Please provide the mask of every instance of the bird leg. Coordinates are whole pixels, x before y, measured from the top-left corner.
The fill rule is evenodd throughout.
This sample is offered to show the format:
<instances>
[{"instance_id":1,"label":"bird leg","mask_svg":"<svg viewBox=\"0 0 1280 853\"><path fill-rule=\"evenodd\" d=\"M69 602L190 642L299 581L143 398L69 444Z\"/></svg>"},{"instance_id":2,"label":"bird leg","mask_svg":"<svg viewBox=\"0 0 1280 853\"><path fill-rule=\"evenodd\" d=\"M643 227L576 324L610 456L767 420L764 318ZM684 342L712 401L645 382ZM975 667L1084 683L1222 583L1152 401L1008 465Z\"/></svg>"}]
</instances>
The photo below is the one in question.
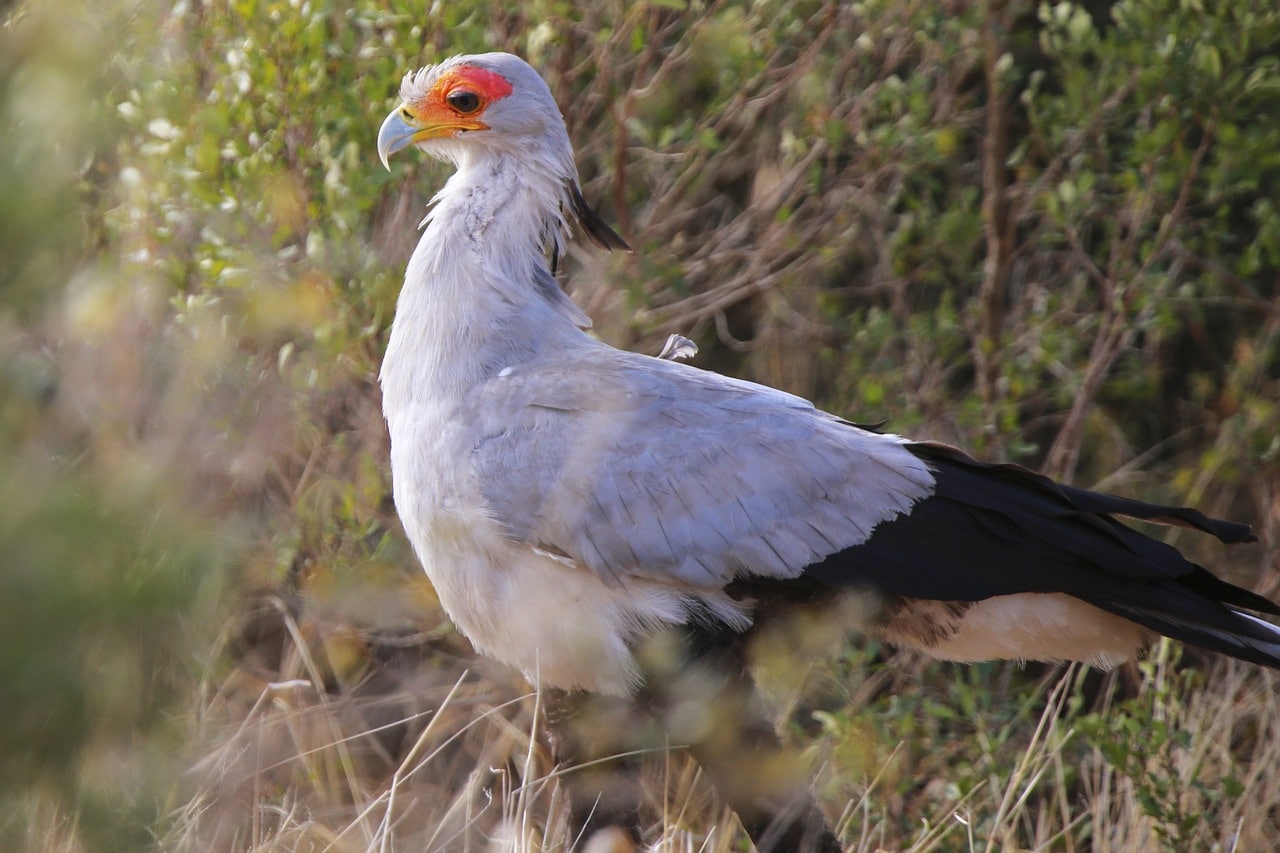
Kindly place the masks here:
<instances>
[{"instance_id":1,"label":"bird leg","mask_svg":"<svg viewBox=\"0 0 1280 853\"><path fill-rule=\"evenodd\" d=\"M672 743L686 743L721 797L735 811L759 853L837 853L843 850L809 790L809 768L799 755L781 742L748 668L747 635L714 628L688 626L651 640L639 655L647 680L640 696L666 731Z\"/></svg>"},{"instance_id":2,"label":"bird leg","mask_svg":"<svg viewBox=\"0 0 1280 853\"><path fill-rule=\"evenodd\" d=\"M641 841L640 803L642 799L641 778L642 760L635 750L662 744L661 735L656 729L654 719L628 699L553 688L546 690L544 703L547 727L553 756L561 771L560 784L567 795L574 849L581 849L595 832L614 827L622 828L637 844Z\"/></svg>"},{"instance_id":3,"label":"bird leg","mask_svg":"<svg viewBox=\"0 0 1280 853\"><path fill-rule=\"evenodd\" d=\"M807 767L797 754L782 744L755 688L745 657L745 636L728 631L687 627L658 634L637 651L646 682L633 700L574 692L547 691L547 721L554 757L564 769L561 781L568 793L574 836L584 843L595 830L621 826L638 842L641 837L640 812L643 753L686 744L725 802L737 815L760 853L839 853L842 849L809 791Z\"/></svg>"}]
</instances>

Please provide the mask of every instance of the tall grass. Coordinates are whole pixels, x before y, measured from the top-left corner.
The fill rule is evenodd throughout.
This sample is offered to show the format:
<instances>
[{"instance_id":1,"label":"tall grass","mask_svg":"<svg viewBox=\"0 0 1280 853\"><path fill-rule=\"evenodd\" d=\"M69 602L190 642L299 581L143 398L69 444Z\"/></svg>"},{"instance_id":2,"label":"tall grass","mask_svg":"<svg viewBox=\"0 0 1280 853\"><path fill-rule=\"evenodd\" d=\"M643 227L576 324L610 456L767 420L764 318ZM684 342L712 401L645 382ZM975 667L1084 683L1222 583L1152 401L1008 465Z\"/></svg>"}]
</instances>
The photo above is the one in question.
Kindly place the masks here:
<instances>
[{"instance_id":1,"label":"tall grass","mask_svg":"<svg viewBox=\"0 0 1280 853\"><path fill-rule=\"evenodd\" d=\"M1227 661L1205 673L1183 667L1167 643L1158 655L1127 673L1137 679L1129 691L1099 690L1096 675L1081 667L1052 668L1014 692L1012 712L997 720L965 719L938 707L917 713L937 726L914 741L860 740L873 756L857 779L841 772L855 722L806 728L832 712L792 712L792 737L809 748L824 808L852 851L1012 850L1264 849L1280 821L1280 723L1273 675ZM204 708L206 729L192 793L163 842L165 849L338 850L569 850L567 810L555 781L574 767L553 767L539 732L537 695L499 670L476 674L451 642L425 637L368 638L366 670L351 683L317 689L333 676L305 635L316 626L293 627L282 667L268 679L233 670ZM746 838L683 751L676 747L648 756L644 815L658 850L741 850ZM861 724L888 731L901 722L896 690L948 698L959 706L990 701L985 681L956 688L950 667L922 666L900 655L879 661L851 651L845 656L884 681L878 695L857 711ZM385 678L396 656L432 659L429 681L419 667L412 682ZM819 665L808 680L812 686L834 674Z\"/></svg>"}]
</instances>

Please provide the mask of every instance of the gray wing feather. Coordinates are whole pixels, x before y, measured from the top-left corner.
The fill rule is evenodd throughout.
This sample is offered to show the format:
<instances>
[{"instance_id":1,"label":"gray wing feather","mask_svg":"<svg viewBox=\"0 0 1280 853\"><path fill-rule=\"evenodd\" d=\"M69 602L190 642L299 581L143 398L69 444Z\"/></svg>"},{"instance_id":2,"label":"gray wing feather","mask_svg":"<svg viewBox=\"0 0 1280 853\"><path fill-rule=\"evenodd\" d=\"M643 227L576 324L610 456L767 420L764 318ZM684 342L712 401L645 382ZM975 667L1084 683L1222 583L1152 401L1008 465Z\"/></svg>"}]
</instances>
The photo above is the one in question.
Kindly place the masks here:
<instances>
[{"instance_id":1,"label":"gray wing feather","mask_svg":"<svg viewBox=\"0 0 1280 853\"><path fill-rule=\"evenodd\" d=\"M477 387L463 415L481 427L470 462L490 512L514 540L568 555L610 581L638 576L716 589L740 574L790 578L820 558L864 541L876 525L896 516L933 490L932 473L895 438L858 429L789 394L671 362L600 347L581 361L520 365Z\"/></svg>"}]
</instances>

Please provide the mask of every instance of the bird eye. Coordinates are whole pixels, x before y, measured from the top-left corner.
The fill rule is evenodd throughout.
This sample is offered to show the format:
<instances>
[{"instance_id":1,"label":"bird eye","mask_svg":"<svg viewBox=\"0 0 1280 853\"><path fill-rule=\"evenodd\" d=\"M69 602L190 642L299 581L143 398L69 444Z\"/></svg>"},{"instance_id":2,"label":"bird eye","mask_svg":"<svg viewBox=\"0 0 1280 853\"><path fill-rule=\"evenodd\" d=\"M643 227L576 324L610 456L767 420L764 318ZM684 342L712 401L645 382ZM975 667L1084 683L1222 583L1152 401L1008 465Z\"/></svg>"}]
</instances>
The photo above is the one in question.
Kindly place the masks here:
<instances>
[{"instance_id":1,"label":"bird eye","mask_svg":"<svg viewBox=\"0 0 1280 853\"><path fill-rule=\"evenodd\" d=\"M451 93L446 97L447 103L460 113L465 114L470 114L475 112L481 107L481 98L476 94L466 90L459 90Z\"/></svg>"}]
</instances>

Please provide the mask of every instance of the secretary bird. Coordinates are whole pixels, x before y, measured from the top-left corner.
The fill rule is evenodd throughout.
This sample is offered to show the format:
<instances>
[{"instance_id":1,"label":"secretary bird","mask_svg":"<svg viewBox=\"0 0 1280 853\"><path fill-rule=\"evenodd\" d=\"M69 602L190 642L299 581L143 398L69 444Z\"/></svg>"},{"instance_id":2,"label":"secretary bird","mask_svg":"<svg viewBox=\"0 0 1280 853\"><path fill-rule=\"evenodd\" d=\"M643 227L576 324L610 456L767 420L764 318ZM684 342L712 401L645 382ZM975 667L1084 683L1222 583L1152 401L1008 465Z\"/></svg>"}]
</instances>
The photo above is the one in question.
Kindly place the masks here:
<instances>
[{"instance_id":1,"label":"secretary bird","mask_svg":"<svg viewBox=\"0 0 1280 853\"><path fill-rule=\"evenodd\" d=\"M1280 612L1270 600L1228 583L1117 519L1123 517L1193 528L1229 544L1254 540L1248 526L1209 518L1194 509L1155 505L1062 485L1018 466L978 462L953 447L863 429L788 393L666 360L616 349L585 333L591 322L562 290L552 272L573 226L606 251L629 248L585 203L563 117L547 85L530 65L511 54L456 56L403 77L400 104L381 125L376 144L381 160L412 145L457 167L435 199L407 268L380 376L390 438L394 501L408 536L450 618L480 651L515 667L554 696L548 718L558 759L595 768L566 773L576 825L626 826L637 837L635 767L625 759L597 761L644 745L687 744L761 851L841 849L809 793L801 767L786 754L755 693L744 648L763 625L785 618L838 618L874 637L948 660L1078 660L1105 667L1130 658L1159 634L1269 667L1280 667L1280 629L1244 611Z\"/></svg>"}]
</instances>

